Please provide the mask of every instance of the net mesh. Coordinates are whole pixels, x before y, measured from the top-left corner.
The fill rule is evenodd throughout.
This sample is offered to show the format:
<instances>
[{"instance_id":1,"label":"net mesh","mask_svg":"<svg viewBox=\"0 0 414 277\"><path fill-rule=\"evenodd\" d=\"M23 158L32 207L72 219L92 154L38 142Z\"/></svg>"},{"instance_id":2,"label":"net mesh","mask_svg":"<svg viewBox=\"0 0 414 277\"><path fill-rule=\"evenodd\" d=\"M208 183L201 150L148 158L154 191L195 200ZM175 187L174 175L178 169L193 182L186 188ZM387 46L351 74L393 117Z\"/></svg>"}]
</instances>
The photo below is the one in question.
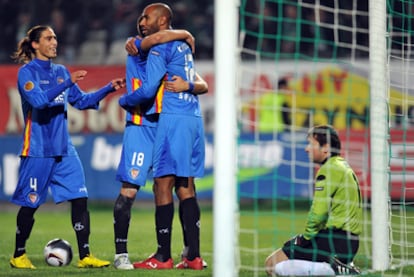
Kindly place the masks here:
<instances>
[{"instance_id":1,"label":"net mesh","mask_svg":"<svg viewBox=\"0 0 414 277\"><path fill-rule=\"evenodd\" d=\"M294 1L268 0L252 1L242 0L240 4L240 51L242 60L238 69L238 76L240 89L238 121L239 137L238 144L238 195L240 223L238 252L240 272L253 272L255 276L263 273L264 260L272 251L281 247L286 240L303 231L313 192L313 180L315 169L310 163L304 150L306 143L306 133L309 127L318 124L331 124L338 130L342 143L342 154L348 161L358 176L364 200L363 232L360 238L360 247L354 262L367 272L371 267L373 242L371 238L372 226L370 211L371 180L370 155L369 33L368 0L331 1L315 0ZM391 261L393 266L410 264L413 260L414 222L412 207L414 199L414 175L413 142L414 128L412 52L412 36L414 5L408 1L389 1L387 3L389 80L375 80L389 87L389 110L375 116L388 118L390 129L384 138L390 138L390 237Z\"/></svg>"}]
</instances>

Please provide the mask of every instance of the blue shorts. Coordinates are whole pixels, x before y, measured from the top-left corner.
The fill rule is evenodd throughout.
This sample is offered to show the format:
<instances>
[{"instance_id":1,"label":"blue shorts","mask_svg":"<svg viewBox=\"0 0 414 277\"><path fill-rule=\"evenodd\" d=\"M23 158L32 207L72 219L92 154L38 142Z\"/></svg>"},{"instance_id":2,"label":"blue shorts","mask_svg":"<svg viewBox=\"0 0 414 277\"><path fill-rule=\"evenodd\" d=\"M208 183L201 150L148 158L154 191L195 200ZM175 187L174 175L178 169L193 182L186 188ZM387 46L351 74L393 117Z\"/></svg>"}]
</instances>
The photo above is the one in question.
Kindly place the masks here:
<instances>
[{"instance_id":1,"label":"blue shorts","mask_svg":"<svg viewBox=\"0 0 414 277\"><path fill-rule=\"evenodd\" d=\"M116 176L116 181L124 182L140 186L145 186L148 177L148 173L152 170L152 163L153 145L156 131L156 127L151 127L143 125L136 125L130 124L125 127L123 138L123 144L120 161Z\"/></svg>"},{"instance_id":2,"label":"blue shorts","mask_svg":"<svg viewBox=\"0 0 414 277\"><path fill-rule=\"evenodd\" d=\"M158 124L157 132L154 144L154 169L153 167L154 177L160 177L168 175L173 175L181 177L203 177L204 173L205 151L204 131L202 118L193 116L172 114L161 114Z\"/></svg>"},{"instance_id":3,"label":"blue shorts","mask_svg":"<svg viewBox=\"0 0 414 277\"><path fill-rule=\"evenodd\" d=\"M59 203L65 201L83 197L88 197L88 193L85 184L85 178L84 171L78 156L64 156L62 157L25 157L21 158L19 169L19 177L16 189L12 197L11 201L17 205L34 208L38 207L46 201L49 187L55 203Z\"/></svg>"}]
</instances>

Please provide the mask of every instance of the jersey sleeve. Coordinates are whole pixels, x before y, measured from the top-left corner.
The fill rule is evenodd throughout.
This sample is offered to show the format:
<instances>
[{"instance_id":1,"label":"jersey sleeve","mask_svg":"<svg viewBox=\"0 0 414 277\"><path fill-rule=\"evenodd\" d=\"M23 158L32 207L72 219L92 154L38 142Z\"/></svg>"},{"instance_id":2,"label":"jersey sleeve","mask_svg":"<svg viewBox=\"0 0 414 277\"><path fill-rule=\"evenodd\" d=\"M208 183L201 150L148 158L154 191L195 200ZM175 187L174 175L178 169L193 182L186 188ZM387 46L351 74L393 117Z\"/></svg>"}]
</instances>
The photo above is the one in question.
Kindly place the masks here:
<instances>
[{"instance_id":1,"label":"jersey sleeve","mask_svg":"<svg viewBox=\"0 0 414 277\"><path fill-rule=\"evenodd\" d=\"M316 235L320 230L324 228L328 219L329 210L331 198L332 191L329 180L327 180L327 176L323 173L319 173L316 178L315 186L314 191L314 197L307 219L304 236L306 239L310 239Z\"/></svg>"},{"instance_id":2,"label":"jersey sleeve","mask_svg":"<svg viewBox=\"0 0 414 277\"><path fill-rule=\"evenodd\" d=\"M159 85L167 71L167 63L166 52L162 50L164 50L163 44L152 48L149 52L146 67L146 72L143 78L141 86L131 94L122 96L122 101L120 98L120 102L127 106L135 106L142 103L146 102L154 98L157 92Z\"/></svg>"},{"instance_id":3,"label":"jersey sleeve","mask_svg":"<svg viewBox=\"0 0 414 277\"><path fill-rule=\"evenodd\" d=\"M147 51L143 50L141 46L142 44L142 40L141 38L137 38L135 41L135 46L137 47L139 54L141 57L141 59L146 60L148 56L148 49Z\"/></svg>"},{"instance_id":4,"label":"jersey sleeve","mask_svg":"<svg viewBox=\"0 0 414 277\"><path fill-rule=\"evenodd\" d=\"M94 92L88 93L83 92L77 84L76 84L70 89L68 97L68 102L74 107L80 110L87 109L99 109L99 102L104 98L111 92L113 91L111 83L108 83L107 85L98 90Z\"/></svg>"},{"instance_id":5,"label":"jersey sleeve","mask_svg":"<svg viewBox=\"0 0 414 277\"><path fill-rule=\"evenodd\" d=\"M58 85L50 89L43 91L39 83L39 78L37 78L34 70L31 70L29 66L21 68L18 73L18 83L19 91L23 99L24 99L32 106L39 109L47 107L50 102L56 97L68 88L74 85L73 84L70 79L71 78L67 79Z\"/></svg>"}]
</instances>

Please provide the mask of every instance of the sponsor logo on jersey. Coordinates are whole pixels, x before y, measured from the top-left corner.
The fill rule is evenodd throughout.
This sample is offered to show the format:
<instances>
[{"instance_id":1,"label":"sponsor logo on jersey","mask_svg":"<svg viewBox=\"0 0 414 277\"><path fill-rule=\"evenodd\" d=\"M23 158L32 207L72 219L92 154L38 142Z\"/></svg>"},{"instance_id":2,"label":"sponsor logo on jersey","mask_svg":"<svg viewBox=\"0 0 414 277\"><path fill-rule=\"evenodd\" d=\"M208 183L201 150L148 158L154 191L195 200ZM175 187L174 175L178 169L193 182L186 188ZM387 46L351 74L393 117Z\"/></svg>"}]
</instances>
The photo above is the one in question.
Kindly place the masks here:
<instances>
[{"instance_id":1,"label":"sponsor logo on jersey","mask_svg":"<svg viewBox=\"0 0 414 277\"><path fill-rule=\"evenodd\" d=\"M27 81L24 85L24 90L27 91L31 91L34 87L34 83L31 81Z\"/></svg>"},{"instance_id":2,"label":"sponsor logo on jersey","mask_svg":"<svg viewBox=\"0 0 414 277\"><path fill-rule=\"evenodd\" d=\"M153 55L160 56L160 53L157 51L152 50L151 53Z\"/></svg>"},{"instance_id":3,"label":"sponsor logo on jersey","mask_svg":"<svg viewBox=\"0 0 414 277\"><path fill-rule=\"evenodd\" d=\"M59 104L60 102L60 104L64 103L65 99L65 92L62 93L56 97L55 96L54 103Z\"/></svg>"},{"instance_id":4,"label":"sponsor logo on jersey","mask_svg":"<svg viewBox=\"0 0 414 277\"><path fill-rule=\"evenodd\" d=\"M64 82L64 79L61 77L57 77L57 83L60 84Z\"/></svg>"},{"instance_id":5,"label":"sponsor logo on jersey","mask_svg":"<svg viewBox=\"0 0 414 277\"><path fill-rule=\"evenodd\" d=\"M132 168L130 171L130 175L132 179L135 179L139 176L140 170L135 168Z\"/></svg>"}]
</instances>

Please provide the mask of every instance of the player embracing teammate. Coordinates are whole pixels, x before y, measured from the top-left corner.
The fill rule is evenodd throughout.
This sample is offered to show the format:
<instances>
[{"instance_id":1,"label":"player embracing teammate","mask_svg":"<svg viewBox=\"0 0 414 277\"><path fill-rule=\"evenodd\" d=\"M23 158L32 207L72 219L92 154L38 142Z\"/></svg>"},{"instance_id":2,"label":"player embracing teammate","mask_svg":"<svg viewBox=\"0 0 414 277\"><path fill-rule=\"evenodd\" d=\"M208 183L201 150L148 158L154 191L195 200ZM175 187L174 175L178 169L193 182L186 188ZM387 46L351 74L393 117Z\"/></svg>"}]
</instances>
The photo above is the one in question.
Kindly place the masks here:
<instances>
[{"instance_id":1,"label":"player embracing teammate","mask_svg":"<svg viewBox=\"0 0 414 277\"><path fill-rule=\"evenodd\" d=\"M176 268L204 269L205 263L200 255L200 211L196 197L195 190L194 177L203 177L205 153L203 123L197 93L207 93L207 85L195 71L191 46L184 41L174 40L152 46L149 52L142 51L144 43L151 37L158 37L162 32L171 31L172 10L166 5L161 3L147 5L138 21L138 29L145 38L135 40L130 54L140 53L142 59L141 70L136 73L139 77L138 85L120 98L119 102L122 107L130 113L140 107L141 113L143 107L149 103L159 110L153 123L158 120L156 127L151 129L151 136L147 136L141 143L147 149L135 154L141 154L140 160L153 168L154 183L153 188L156 207L155 216L158 247L157 251L147 259L133 264L133 268L158 269L166 269L173 268L174 264L171 255L171 237L174 208L172 189L174 189L180 201L179 207L180 217L183 228L185 246L181 263L176 264ZM122 167L129 164L123 164L124 160L128 163L131 159L121 158L120 171L130 174L128 183L133 183L133 197L126 197L121 193L114 207L115 229L115 242L117 247L120 236L118 231L124 228L123 235L126 243L126 238L130 215L130 209L138 187L143 185L131 180L131 172L139 172L133 178L137 179L141 173L145 176L148 171L148 166L145 170L125 171ZM133 269L127 255L126 247L123 252L117 249L114 264L118 269ZM126 154L125 137L123 155ZM132 46L127 44L127 49ZM121 219L123 224L118 224Z\"/></svg>"}]
</instances>

